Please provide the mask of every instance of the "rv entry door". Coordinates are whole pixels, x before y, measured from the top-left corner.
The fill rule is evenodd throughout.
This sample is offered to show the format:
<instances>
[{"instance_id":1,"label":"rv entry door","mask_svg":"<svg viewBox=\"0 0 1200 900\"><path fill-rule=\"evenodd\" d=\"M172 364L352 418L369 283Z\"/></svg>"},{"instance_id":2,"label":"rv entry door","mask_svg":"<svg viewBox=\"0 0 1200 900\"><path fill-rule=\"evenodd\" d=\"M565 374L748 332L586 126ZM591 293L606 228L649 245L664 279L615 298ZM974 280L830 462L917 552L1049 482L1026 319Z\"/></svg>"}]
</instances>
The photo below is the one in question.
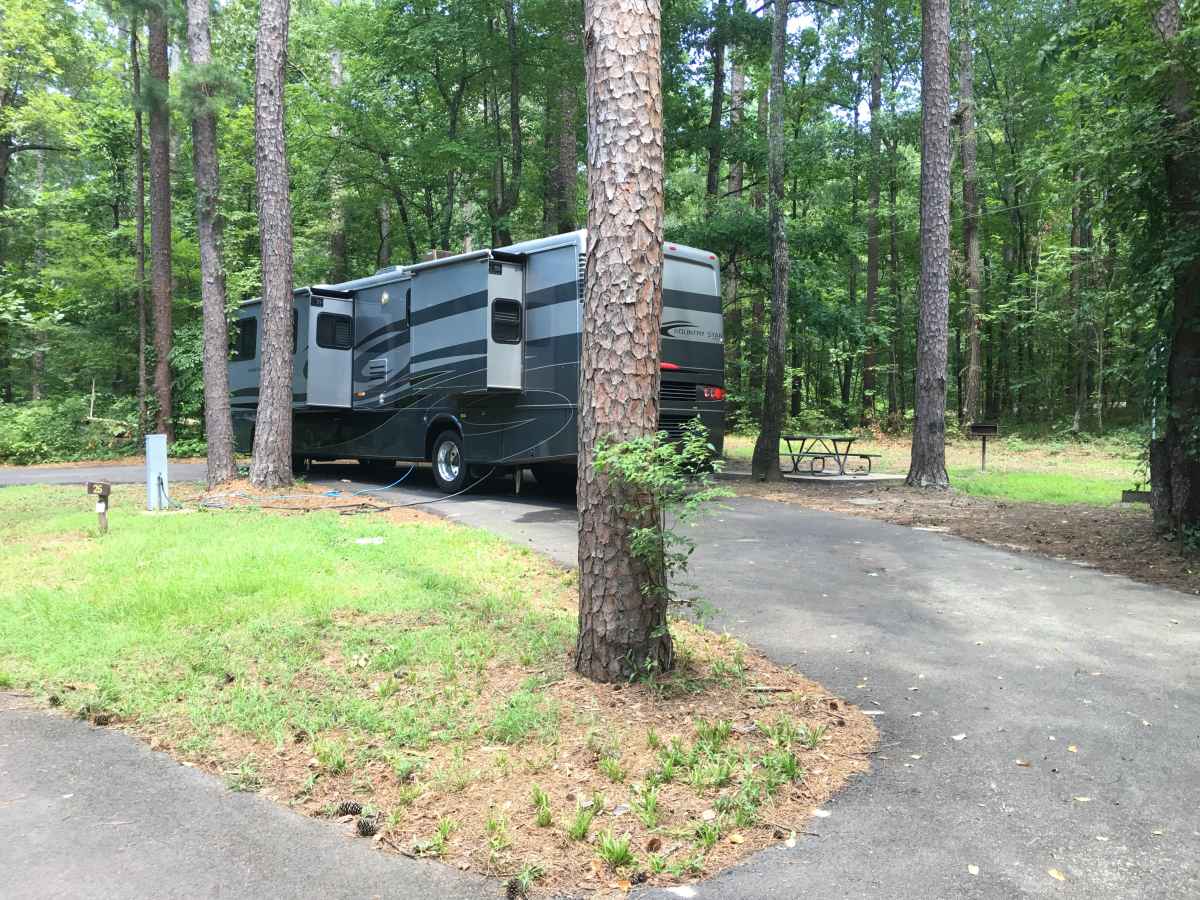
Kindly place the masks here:
<instances>
[{"instance_id":1,"label":"rv entry door","mask_svg":"<svg viewBox=\"0 0 1200 900\"><path fill-rule=\"evenodd\" d=\"M352 364L354 342L353 296L342 291L310 289L308 328L307 404L311 406L351 408Z\"/></svg>"},{"instance_id":2,"label":"rv entry door","mask_svg":"<svg viewBox=\"0 0 1200 900\"><path fill-rule=\"evenodd\" d=\"M521 262L503 261L493 258L488 261L487 384L488 389L519 390L523 389L524 297L524 267Z\"/></svg>"}]
</instances>

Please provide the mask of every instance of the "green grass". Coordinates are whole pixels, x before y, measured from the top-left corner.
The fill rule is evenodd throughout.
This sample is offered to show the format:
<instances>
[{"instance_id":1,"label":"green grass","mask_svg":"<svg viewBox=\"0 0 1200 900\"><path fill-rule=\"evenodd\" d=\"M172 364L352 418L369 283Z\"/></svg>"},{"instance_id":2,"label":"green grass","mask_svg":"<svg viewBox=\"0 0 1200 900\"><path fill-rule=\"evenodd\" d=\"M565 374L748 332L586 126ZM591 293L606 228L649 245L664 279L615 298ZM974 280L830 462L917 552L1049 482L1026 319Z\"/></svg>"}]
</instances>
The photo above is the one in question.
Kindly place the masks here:
<instances>
[{"instance_id":1,"label":"green grass","mask_svg":"<svg viewBox=\"0 0 1200 900\"><path fill-rule=\"evenodd\" d=\"M187 512L150 516L138 511L137 489L116 489L108 536L96 536L94 513L81 489L36 487L0 489L0 670L5 682L59 695L67 709L110 712L168 726L186 737L188 749L204 750L210 735L224 728L276 744L303 736L325 771L344 771L372 743L396 753L493 732L505 742L548 739L556 709L529 684L481 712L477 703L486 667L497 661L523 666L549 667L573 641L574 619L563 609L532 604L534 557L482 532L427 524L393 524L378 516L341 517L332 512L283 517L255 511ZM382 678L400 686L386 691L372 686ZM361 537L384 537L380 544L356 544Z\"/></svg>"},{"instance_id":2,"label":"green grass","mask_svg":"<svg viewBox=\"0 0 1200 900\"><path fill-rule=\"evenodd\" d=\"M1075 440L1058 437L1027 437L1014 435L989 442L987 472L980 472L980 447L978 441L952 436L946 447L948 472L952 487L966 494L1016 502L1035 502L1062 505L1079 504L1105 506L1120 502L1122 490L1133 488L1138 483L1139 447L1127 439L1101 437ZM855 443L854 450L880 454L873 471L902 475L907 472L911 453L909 439L886 437L880 440L868 439ZM751 435L726 435L725 457L742 466L750 462L755 438Z\"/></svg>"}]
</instances>

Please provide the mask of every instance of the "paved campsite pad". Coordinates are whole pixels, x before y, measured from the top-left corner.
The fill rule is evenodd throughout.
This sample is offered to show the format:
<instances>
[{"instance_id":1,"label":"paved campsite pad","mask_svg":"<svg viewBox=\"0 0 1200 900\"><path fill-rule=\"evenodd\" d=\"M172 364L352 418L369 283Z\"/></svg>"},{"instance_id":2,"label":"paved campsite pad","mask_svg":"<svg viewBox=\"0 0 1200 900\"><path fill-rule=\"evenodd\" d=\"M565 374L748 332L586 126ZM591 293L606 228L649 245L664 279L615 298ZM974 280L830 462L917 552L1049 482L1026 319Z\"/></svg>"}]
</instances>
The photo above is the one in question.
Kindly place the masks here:
<instances>
[{"instance_id":1,"label":"paved campsite pad","mask_svg":"<svg viewBox=\"0 0 1200 900\"><path fill-rule=\"evenodd\" d=\"M231 793L222 782L150 749L129 734L46 713L27 698L0 691L0 891L7 900L146 898L346 898L350 900L403 896L471 900L489 894L488 882L435 864L371 852L369 842L352 839L347 830L295 815L262 795Z\"/></svg>"},{"instance_id":2,"label":"paved campsite pad","mask_svg":"<svg viewBox=\"0 0 1200 900\"><path fill-rule=\"evenodd\" d=\"M1000 501L953 492L919 491L900 485L837 483L800 483L794 478L783 484L761 484L738 479L730 484L739 494L801 505L808 509L845 513L896 524L942 531L1007 550L1084 563L1104 571L1194 594L1200 594L1200 555L1183 555L1178 545L1165 540L1155 533L1147 504L1103 506L1057 505Z\"/></svg>"}]
</instances>

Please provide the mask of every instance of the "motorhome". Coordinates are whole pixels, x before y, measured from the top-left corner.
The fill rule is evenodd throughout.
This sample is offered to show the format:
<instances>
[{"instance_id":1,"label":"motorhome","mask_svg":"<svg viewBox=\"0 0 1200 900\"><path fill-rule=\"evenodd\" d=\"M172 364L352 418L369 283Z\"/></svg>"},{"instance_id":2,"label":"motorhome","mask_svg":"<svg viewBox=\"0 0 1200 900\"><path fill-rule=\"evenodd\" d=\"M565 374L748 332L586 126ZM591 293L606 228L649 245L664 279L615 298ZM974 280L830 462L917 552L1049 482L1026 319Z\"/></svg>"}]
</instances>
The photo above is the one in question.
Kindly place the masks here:
<instances>
[{"instance_id":1,"label":"motorhome","mask_svg":"<svg viewBox=\"0 0 1200 900\"><path fill-rule=\"evenodd\" d=\"M355 281L296 289L293 310L293 466L302 470L311 461L352 458L368 464L430 461L437 486L448 493L464 489L476 472L532 469L538 482L555 490L574 484L586 232L580 231L494 249L479 250L412 265L392 267ZM719 264L714 254L670 243L664 246L660 429L677 437L687 421L699 416L721 448L725 392ZM261 351L260 302L254 299L239 307L229 370L237 445L245 453L252 445L257 404Z\"/></svg>"}]
</instances>

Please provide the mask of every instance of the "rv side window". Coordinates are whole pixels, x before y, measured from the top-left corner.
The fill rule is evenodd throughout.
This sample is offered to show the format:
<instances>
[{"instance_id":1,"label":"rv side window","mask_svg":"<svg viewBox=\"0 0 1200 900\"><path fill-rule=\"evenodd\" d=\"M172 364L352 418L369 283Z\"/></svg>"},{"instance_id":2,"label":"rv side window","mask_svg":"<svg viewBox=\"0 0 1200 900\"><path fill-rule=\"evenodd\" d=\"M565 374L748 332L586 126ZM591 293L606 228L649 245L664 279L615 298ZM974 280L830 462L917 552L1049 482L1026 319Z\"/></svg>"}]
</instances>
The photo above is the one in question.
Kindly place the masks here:
<instances>
[{"instance_id":1,"label":"rv side window","mask_svg":"<svg viewBox=\"0 0 1200 900\"><path fill-rule=\"evenodd\" d=\"M318 347L329 349L346 350L351 349L353 345L353 320L351 316L328 313L320 313L317 320L316 339Z\"/></svg>"},{"instance_id":2,"label":"rv side window","mask_svg":"<svg viewBox=\"0 0 1200 900\"><path fill-rule=\"evenodd\" d=\"M298 311L293 307L292 314L292 350L293 356L297 352L298 334Z\"/></svg>"},{"instance_id":3,"label":"rv side window","mask_svg":"<svg viewBox=\"0 0 1200 900\"><path fill-rule=\"evenodd\" d=\"M241 319L236 322L236 334L232 362L253 360L256 355L257 333L257 317L249 317Z\"/></svg>"},{"instance_id":4,"label":"rv side window","mask_svg":"<svg viewBox=\"0 0 1200 900\"><path fill-rule=\"evenodd\" d=\"M498 343L517 344L521 342L521 304L515 300L507 299L495 299L492 305L492 340Z\"/></svg>"}]
</instances>

